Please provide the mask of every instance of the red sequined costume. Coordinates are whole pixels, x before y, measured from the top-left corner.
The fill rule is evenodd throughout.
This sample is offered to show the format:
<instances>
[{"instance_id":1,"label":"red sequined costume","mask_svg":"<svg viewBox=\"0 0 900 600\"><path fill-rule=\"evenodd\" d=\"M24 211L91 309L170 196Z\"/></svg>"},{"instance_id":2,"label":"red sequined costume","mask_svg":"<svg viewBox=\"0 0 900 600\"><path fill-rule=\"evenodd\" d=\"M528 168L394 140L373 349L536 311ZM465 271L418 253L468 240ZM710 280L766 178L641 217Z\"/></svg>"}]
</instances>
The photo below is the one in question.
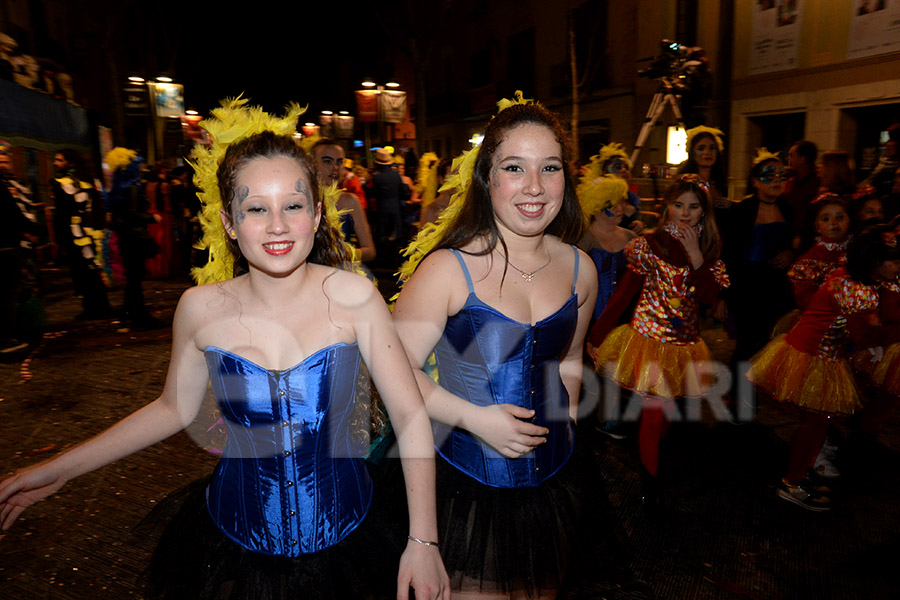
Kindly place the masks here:
<instances>
[{"instance_id":1,"label":"red sequined costume","mask_svg":"<svg viewBox=\"0 0 900 600\"><path fill-rule=\"evenodd\" d=\"M847 357L849 334L865 331L867 321L878 307L877 287L860 284L849 278L845 269L841 268L834 271L809 301L799 320L789 333L777 336L751 360L752 366L747 376L761 389L779 401L791 403L803 408L828 414L851 414L862 407Z\"/></svg>"},{"instance_id":2,"label":"red sequined costume","mask_svg":"<svg viewBox=\"0 0 900 600\"><path fill-rule=\"evenodd\" d=\"M681 242L662 230L650 238L635 238L624 250L629 267L606 308L592 328L588 342L599 347L596 356L597 369L622 387L650 396L669 398L702 396L709 384L711 375L704 366L710 359L708 348L699 335L699 303L711 304L717 299L719 291L730 284L722 260L705 261L698 269L693 269ZM630 324L615 327L618 320L639 291L640 295Z\"/></svg>"},{"instance_id":3,"label":"red sequined costume","mask_svg":"<svg viewBox=\"0 0 900 600\"><path fill-rule=\"evenodd\" d=\"M809 304L813 296L832 272L846 264L846 251L849 241L833 243L825 242L818 236L814 245L794 262L788 271L787 275L792 285L795 301L798 308L787 313L776 323L772 333L772 337L789 332L796 324L800 318L800 314Z\"/></svg>"},{"instance_id":4,"label":"red sequined costume","mask_svg":"<svg viewBox=\"0 0 900 600\"><path fill-rule=\"evenodd\" d=\"M846 251L848 242L828 243L816 237L816 243L805 253L795 261L788 271L788 276L792 283L797 305L801 310L806 308L813 296L833 271L846 264Z\"/></svg>"},{"instance_id":5,"label":"red sequined costume","mask_svg":"<svg viewBox=\"0 0 900 600\"><path fill-rule=\"evenodd\" d=\"M879 323L869 328L864 345L872 347L879 346L885 350L881 360L875 360L875 355L867 349L856 352L853 357L853 367L869 375L873 383L892 396L900 396L900 281L882 282L879 293Z\"/></svg>"}]
</instances>

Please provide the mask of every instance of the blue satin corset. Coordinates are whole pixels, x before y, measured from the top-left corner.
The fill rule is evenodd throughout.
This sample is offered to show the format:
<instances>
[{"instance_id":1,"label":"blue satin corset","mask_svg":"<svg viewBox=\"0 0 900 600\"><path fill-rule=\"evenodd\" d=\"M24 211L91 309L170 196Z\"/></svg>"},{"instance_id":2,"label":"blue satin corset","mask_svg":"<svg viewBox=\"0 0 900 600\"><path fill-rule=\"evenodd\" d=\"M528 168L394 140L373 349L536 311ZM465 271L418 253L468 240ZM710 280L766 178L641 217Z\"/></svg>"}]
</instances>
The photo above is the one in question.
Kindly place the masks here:
<instances>
[{"instance_id":1,"label":"blue satin corset","mask_svg":"<svg viewBox=\"0 0 900 600\"><path fill-rule=\"evenodd\" d=\"M360 358L357 344L337 344L319 350L295 366L281 371L271 371L233 353L210 346L205 351L212 387L227 428L227 443L207 491L207 505L212 519L225 534L246 549L265 554L295 557L318 551L340 542L363 521L372 500L372 482L352 440L350 420L355 404L355 387Z\"/></svg>"},{"instance_id":2,"label":"blue satin corset","mask_svg":"<svg viewBox=\"0 0 900 600\"><path fill-rule=\"evenodd\" d=\"M535 410L533 423L548 428L547 442L523 457L509 460L466 430L434 422L435 443L439 454L457 468L486 485L504 488L534 487L555 474L567 461L573 448L574 432L569 416L569 398L560 376L559 363L571 340L577 323L578 307L574 284L571 297L556 312L533 325L513 320L478 299L475 294L471 278L460 254L454 250L466 276L469 292L465 306L455 315L448 318L444 332L435 349L440 385L461 398L480 406L508 403ZM576 249L575 274L578 269L578 254Z\"/></svg>"}]
</instances>

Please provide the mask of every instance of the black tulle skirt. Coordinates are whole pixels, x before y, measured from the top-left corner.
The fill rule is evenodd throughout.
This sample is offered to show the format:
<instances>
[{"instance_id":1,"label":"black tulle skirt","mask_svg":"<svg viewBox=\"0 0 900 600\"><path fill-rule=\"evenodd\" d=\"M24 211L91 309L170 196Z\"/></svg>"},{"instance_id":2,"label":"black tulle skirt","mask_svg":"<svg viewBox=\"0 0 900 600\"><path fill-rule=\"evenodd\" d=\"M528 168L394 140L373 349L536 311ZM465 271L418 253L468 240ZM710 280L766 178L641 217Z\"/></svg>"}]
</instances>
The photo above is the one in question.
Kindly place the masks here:
<instances>
[{"instance_id":1,"label":"black tulle skirt","mask_svg":"<svg viewBox=\"0 0 900 600\"><path fill-rule=\"evenodd\" d=\"M605 520L609 515L605 508L609 505L600 474L589 469L593 462L577 448L571 459L557 474L537 487L508 489L486 486L463 473L439 457L437 466L438 518L443 559L454 590L504 593L521 592L532 595L561 588L576 556L588 542L586 536L596 534L597 510L603 511ZM620 538L614 536L613 546L618 547Z\"/></svg>"},{"instance_id":2,"label":"black tulle skirt","mask_svg":"<svg viewBox=\"0 0 900 600\"><path fill-rule=\"evenodd\" d=\"M362 524L338 544L316 553L296 558L269 556L246 550L224 535L213 522L206 507L205 491L209 478L193 483L175 492L162 501L137 528L140 535L152 535L162 529L149 566L143 578L146 596L153 599L254 600L273 600L307 598L331 600L382 598L396 598L396 583L400 556L406 545L406 531L401 522L403 517L396 512L398 503L379 494L377 485L372 507Z\"/></svg>"}]
</instances>

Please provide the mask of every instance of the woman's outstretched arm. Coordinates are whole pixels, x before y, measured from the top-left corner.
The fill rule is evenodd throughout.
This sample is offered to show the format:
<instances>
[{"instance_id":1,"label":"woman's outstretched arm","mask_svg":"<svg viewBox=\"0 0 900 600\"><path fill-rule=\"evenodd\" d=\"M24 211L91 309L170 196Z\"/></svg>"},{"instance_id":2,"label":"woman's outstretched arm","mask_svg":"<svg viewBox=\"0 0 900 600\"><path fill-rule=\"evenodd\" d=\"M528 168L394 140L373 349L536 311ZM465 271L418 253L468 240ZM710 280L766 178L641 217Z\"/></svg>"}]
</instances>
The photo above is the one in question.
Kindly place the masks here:
<instances>
[{"instance_id":1,"label":"woman's outstretched arm","mask_svg":"<svg viewBox=\"0 0 900 600\"><path fill-rule=\"evenodd\" d=\"M160 397L101 433L53 458L33 466L20 470L0 483L0 528L7 530L27 507L57 491L70 480L158 442L185 428L195 418L207 389L208 378L204 356L194 343L197 315L195 311L202 309L196 301L195 288L185 293L178 305L173 326L173 339L172 354L164 390Z\"/></svg>"},{"instance_id":2,"label":"woman's outstretched arm","mask_svg":"<svg viewBox=\"0 0 900 600\"><path fill-rule=\"evenodd\" d=\"M374 286L364 278L354 278L350 289L341 290L354 298L367 298L353 312L356 335L360 351L389 414L398 440L408 500L410 529L408 535L419 540L439 543L436 516L434 448L430 421L406 355L395 329L390 312ZM449 581L437 545L424 544L410 539L402 556L398 576L398 598L406 600L410 586L416 591L416 597L449 600L450 592Z\"/></svg>"}]
</instances>

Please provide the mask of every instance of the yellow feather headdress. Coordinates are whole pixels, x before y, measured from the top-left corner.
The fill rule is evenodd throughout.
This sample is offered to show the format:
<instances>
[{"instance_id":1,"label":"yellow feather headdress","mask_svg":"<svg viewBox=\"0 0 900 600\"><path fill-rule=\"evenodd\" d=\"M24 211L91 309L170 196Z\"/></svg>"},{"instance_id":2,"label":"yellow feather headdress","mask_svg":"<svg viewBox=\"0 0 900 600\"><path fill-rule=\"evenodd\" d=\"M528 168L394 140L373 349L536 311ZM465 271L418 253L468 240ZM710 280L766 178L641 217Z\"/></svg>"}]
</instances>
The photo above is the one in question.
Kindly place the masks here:
<instances>
[{"instance_id":1,"label":"yellow feather headdress","mask_svg":"<svg viewBox=\"0 0 900 600\"><path fill-rule=\"evenodd\" d=\"M627 196L628 185L625 180L609 174L591 178L587 173L581 180L576 191L585 218L585 222L589 223L591 217L600 213L604 210L614 206ZM592 157L592 164L596 157Z\"/></svg>"},{"instance_id":2,"label":"yellow feather headdress","mask_svg":"<svg viewBox=\"0 0 900 600\"><path fill-rule=\"evenodd\" d=\"M438 243L446 229L451 226L456 219L472 182L475 163L480 149L480 145L461 154L453 160L450 174L439 191L455 189L448 206L440 215L436 222L428 224L419 231L416 237L403 251L403 256L408 257L397 274L401 284L410 278L420 262ZM499 113L513 105L534 103L534 99L524 99L522 91L516 91L513 99L501 99L497 104Z\"/></svg>"},{"instance_id":3,"label":"yellow feather headdress","mask_svg":"<svg viewBox=\"0 0 900 600\"><path fill-rule=\"evenodd\" d=\"M591 158L592 165L595 157L599 160L599 169L608 161L615 157L620 157L625 161L628 166L629 172L633 166L627 153L624 146L618 143L611 143L601 147L599 154ZM596 176L598 177L603 174L599 172Z\"/></svg>"},{"instance_id":4,"label":"yellow feather headdress","mask_svg":"<svg viewBox=\"0 0 900 600\"><path fill-rule=\"evenodd\" d=\"M299 145L307 154L312 155L312 148L320 139L324 139L319 135L314 133L314 135L305 137L300 140Z\"/></svg>"},{"instance_id":5,"label":"yellow feather headdress","mask_svg":"<svg viewBox=\"0 0 900 600\"><path fill-rule=\"evenodd\" d=\"M765 161L772 160L777 160L781 162L781 159L778 155L771 152L765 147L757 148L757 153L751 165L755 166L760 163Z\"/></svg>"},{"instance_id":6,"label":"yellow feather headdress","mask_svg":"<svg viewBox=\"0 0 900 600\"><path fill-rule=\"evenodd\" d=\"M137 155L136 151L121 147L115 147L107 153L105 160L110 171L113 173L121 168L128 166Z\"/></svg>"},{"instance_id":7,"label":"yellow feather headdress","mask_svg":"<svg viewBox=\"0 0 900 600\"><path fill-rule=\"evenodd\" d=\"M686 139L685 148L689 153L694 139L697 135L704 134L710 134L716 142L719 152L724 152L724 132L719 129L703 126L698 126L686 131Z\"/></svg>"},{"instance_id":8,"label":"yellow feather headdress","mask_svg":"<svg viewBox=\"0 0 900 600\"><path fill-rule=\"evenodd\" d=\"M229 145L257 133L271 131L278 135L294 135L298 118L307 110L294 102L288 107L284 117L277 117L264 112L261 107L247 106L248 100L239 97L223 100L220 107L212 110L210 118L199 123L208 133L213 143L208 147L195 145L189 162L195 171L194 180L202 206L198 216L203 230L203 236L197 249L209 249L209 260L205 266L192 269L191 274L198 284L225 281L233 277L234 257L226 245L226 233L220 217L222 202L218 188L217 171ZM341 192L333 185L322 190L324 216L332 226L339 228L339 215L335 205Z\"/></svg>"},{"instance_id":9,"label":"yellow feather headdress","mask_svg":"<svg viewBox=\"0 0 900 600\"><path fill-rule=\"evenodd\" d=\"M437 187L438 180L437 175L437 171L439 160L438 156L433 152L425 152L420 160L417 180L421 190L420 195L422 199L422 209L433 203L437 195Z\"/></svg>"}]
</instances>

